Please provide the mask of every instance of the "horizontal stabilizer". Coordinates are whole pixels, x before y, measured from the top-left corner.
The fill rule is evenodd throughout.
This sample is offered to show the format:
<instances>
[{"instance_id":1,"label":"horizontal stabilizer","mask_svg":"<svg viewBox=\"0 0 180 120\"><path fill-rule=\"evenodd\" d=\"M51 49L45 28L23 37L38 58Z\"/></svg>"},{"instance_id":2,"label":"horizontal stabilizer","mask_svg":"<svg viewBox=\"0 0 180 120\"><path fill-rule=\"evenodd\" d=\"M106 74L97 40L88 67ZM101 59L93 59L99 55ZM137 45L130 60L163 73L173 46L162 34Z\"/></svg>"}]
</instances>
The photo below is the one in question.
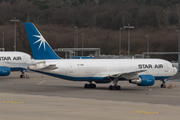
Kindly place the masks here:
<instances>
[{"instance_id":1,"label":"horizontal stabilizer","mask_svg":"<svg viewBox=\"0 0 180 120\"><path fill-rule=\"evenodd\" d=\"M56 64L54 64L50 62L49 63L45 61L44 62L40 62L29 66L28 68L32 70L40 70L49 69L47 70L57 69Z\"/></svg>"},{"instance_id":2,"label":"horizontal stabilizer","mask_svg":"<svg viewBox=\"0 0 180 120\"><path fill-rule=\"evenodd\" d=\"M46 67L41 70L46 70L44 69L49 70L53 70L59 68L55 66L57 65L50 65Z\"/></svg>"}]
</instances>

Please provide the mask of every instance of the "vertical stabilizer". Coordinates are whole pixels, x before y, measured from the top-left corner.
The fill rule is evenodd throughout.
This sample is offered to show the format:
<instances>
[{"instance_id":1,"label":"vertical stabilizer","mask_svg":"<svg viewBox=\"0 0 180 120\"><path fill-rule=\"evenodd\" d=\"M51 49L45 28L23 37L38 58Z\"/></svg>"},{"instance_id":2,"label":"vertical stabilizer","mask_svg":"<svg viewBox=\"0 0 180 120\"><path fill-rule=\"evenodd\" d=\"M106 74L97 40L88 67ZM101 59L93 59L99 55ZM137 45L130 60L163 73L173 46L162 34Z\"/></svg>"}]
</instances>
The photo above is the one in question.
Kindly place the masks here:
<instances>
[{"instance_id":1,"label":"vertical stabilizer","mask_svg":"<svg viewBox=\"0 0 180 120\"><path fill-rule=\"evenodd\" d=\"M33 54L34 59L37 60L53 59L60 59L60 57L58 57L51 47L44 38L38 30L34 25L33 23L25 23L25 26L29 40L30 44Z\"/></svg>"}]
</instances>

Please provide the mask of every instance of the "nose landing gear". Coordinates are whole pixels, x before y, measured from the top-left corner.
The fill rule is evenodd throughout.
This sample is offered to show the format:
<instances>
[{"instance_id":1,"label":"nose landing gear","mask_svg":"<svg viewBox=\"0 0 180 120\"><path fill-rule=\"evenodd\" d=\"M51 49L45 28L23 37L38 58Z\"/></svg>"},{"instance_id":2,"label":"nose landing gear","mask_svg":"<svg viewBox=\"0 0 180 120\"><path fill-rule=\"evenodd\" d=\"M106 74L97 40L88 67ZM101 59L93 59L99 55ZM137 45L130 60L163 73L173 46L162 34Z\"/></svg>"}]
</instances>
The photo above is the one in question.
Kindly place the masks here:
<instances>
[{"instance_id":1,"label":"nose landing gear","mask_svg":"<svg viewBox=\"0 0 180 120\"><path fill-rule=\"evenodd\" d=\"M163 79L162 81L161 79L162 83L160 86L162 88L166 88L165 81L166 83L167 79Z\"/></svg>"},{"instance_id":2,"label":"nose landing gear","mask_svg":"<svg viewBox=\"0 0 180 120\"><path fill-rule=\"evenodd\" d=\"M25 78L24 71L24 70L21 71L22 75L21 73L20 78Z\"/></svg>"}]
</instances>

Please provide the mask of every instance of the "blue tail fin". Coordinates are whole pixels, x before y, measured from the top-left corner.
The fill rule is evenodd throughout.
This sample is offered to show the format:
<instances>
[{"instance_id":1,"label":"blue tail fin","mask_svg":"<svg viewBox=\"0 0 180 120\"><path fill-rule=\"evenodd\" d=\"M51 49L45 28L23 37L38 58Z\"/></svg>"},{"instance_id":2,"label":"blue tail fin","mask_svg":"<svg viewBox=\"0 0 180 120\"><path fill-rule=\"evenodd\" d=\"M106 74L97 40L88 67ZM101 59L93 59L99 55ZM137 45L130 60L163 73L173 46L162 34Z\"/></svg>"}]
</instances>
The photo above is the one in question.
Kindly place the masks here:
<instances>
[{"instance_id":1,"label":"blue tail fin","mask_svg":"<svg viewBox=\"0 0 180 120\"><path fill-rule=\"evenodd\" d=\"M33 23L25 23L25 26L29 40L30 44L33 54L34 59L37 60L53 59L62 59L56 55L56 54L44 38L38 30L34 25Z\"/></svg>"}]
</instances>

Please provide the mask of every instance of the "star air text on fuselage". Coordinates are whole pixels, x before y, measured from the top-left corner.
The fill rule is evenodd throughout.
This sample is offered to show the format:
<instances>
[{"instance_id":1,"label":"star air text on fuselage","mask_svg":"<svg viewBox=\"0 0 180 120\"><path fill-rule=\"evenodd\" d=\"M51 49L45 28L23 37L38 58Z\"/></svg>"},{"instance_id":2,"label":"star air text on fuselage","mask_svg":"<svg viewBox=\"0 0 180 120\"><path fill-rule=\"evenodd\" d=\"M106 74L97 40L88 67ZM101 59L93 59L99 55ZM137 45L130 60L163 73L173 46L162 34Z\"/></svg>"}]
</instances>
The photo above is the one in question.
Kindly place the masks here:
<instances>
[{"instance_id":1,"label":"star air text on fuselage","mask_svg":"<svg viewBox=\"0 0 180 120\"><path fill-rule=\"evenodd\" d=\"M8 56L4 57L5 56L0 56L0 61L9 61L13 60L14 61L19 61L23 59L19 56L16 56L12 57Z\"/></svg>"},{"instance_id":2,"label":"star air text on fuselage","mask_svg":"<svg viewBox=\"0 0 180 120\"><path fill-rule=\"evenodd\" d=\"M157 69L163 69L163 64L154 64L156 65L148 64L140 64L138 65L139 69L154 69L152 68Z\"/></svg>"}]
</instances>

